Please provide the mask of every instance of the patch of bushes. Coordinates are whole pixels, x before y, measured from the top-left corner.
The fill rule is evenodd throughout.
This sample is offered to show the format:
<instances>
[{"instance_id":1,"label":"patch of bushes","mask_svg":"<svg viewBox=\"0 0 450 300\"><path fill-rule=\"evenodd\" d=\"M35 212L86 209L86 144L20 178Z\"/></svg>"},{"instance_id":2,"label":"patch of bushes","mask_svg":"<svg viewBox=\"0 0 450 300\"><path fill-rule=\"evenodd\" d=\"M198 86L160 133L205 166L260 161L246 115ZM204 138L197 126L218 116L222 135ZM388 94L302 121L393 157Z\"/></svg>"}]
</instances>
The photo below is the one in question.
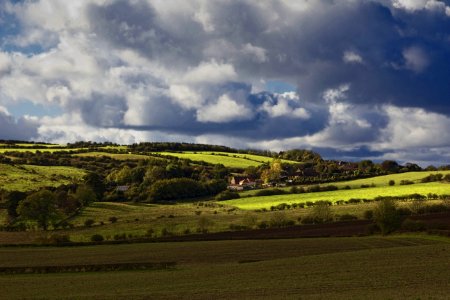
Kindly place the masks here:
<instances>
[{"instance_id":1,"label":"patch of bushes","mask_svg":"<svg viewBox=\"0 0 450 300\"><path fill-rule=\"evenodd\" d=\"M410 185L414 184L414 182L410 180L401 180L400 183L400 185Z\"/></svg>"},{"instance_id":2,"label":"patch of bushes","mask_svg":"<svg viewBox=\"0 0 450 300\"><path fill-rule=\"evenodd\" d=\"M220 201L222 201L236 199L240 198L240 194L234 191L226 190L216 195L215 200Z\"/></svg>"},{"instance_id":3,"label":"patch of bushes","mask_svg":"<svg viewBox=\"0 0 450 300\"><path fill-rule=\"evenodd\" d=\"M287 192L283 190L275 188L276 189L266 189L260 190L255 193L255 196L267 196L278 195L287 194Z\"/></svg>"},{"instance_id":4,"label":"patch of bushes","mask_svg":"<svg viewBox=\"0 0 450 300\"><path fill-rule=\"evenodd\" d=\"M235 231L240 231L248 229L248 227L244 225L230 224L229 227L230 230Z\"/></svg>"},{"instance_id":5,"label":"patch of bushes","mask_svg":"<svg viewBox=\"0 0 450 300\"><path fill-rule=\"evenodd\" d=\"M417 220L417 221L409 219L405 219L402 224L401 227L403 230L410 231L414 231L412 232L419 231L424 231L426 228L425 223L421 221Z\"/></svg>"},{"instance_id":6,"label":"patch of bushes","mask_svg":"<svg viewBox=\"0 0 450 300\"><path fill-rule=\"evenodd\" d=\"M60 244L69 243L71 242L70 237L69 235L61 234L52 234L48 239L48 243L53 244Z\"/></svg>"},{"instance_id":7,"label":"patch of bushes","mask_svg":"<svg viewBox=\"0 0 450 300\"><path fill-rule=\"evenodd\" d=\"M104 241L104 237L100 234L95 234L91 236L91 241L94 242L100 242Z\"/></svg>"},{"instance_id":8,"label":"patch of bushes","mask_svg":"<svg viewBox=\"0 0 450 300\"><path fill-rule=\"evenodd\" d=\"M364 219L369 220L373 220L374 213L373 210L366 210L363 215Z\"/></svg>"},{"instance_id":9,"label":"patch of bushes","mask_svg":"<svg viewBox=\"0 0 450 300\"><path fill-rule=\"evenodd\" d=\"M391 199L385 199L378 202L374 210L374 219L381 231L384 235L388 234L398 229L402 222L403 218L397 207L396 203Z\"/></svg>"},{"instance_id":10,"label":"patch of bushes","mask_svg":"<svg viewBox=\"0 0 450 300\"><path fill-rule=\"evenodd\" d=\"M338 217L339 221L346 221L357 220L358 218L357 216L350 214L344 214Z\"/></svg>"},{"instance_id":11,"label":"patch of bushes","mask_svg":"<svg viewBox=\"0 0 450 300\"><path fill-rule=\"evenodd\" d=\"M85 219L84 225L87 227L91 227L94 223L95 225L95 221L92 219L88 219L86 221Z\"/></svg>"},{"instance_id":12,"label":"patch of bushes","mask_svg":"<svg viewBox=\"0 0 450 300\"><path fill-rule=\"evenodd\" d=\"M118 220L118 218L114 216L113 216L108 219L111 223L116 223Z\"/></svg>"},{"instance_id":13,"label":"patch of bushes","mask_svg":"<svg viewBox=\"0 0 450 300\"><path fill-rule=\"evenodd\" d=\"M284 212L276 212L272 214L269 221L269 226L272 228L281 228L295 225L295 221L291 220L289 220Z\"/></svg>"},{"instance_id":14,"label":"patch of bushes","mask_svg":"<svg viewBox=\"0 0 450 300\"><path fill-rule=\"evenodd\" d=\"M443 174L437 173L439 174L431 174L421 179L421 182L424 183L440 181L444 178Z\"/></svg>"}]
</instances>

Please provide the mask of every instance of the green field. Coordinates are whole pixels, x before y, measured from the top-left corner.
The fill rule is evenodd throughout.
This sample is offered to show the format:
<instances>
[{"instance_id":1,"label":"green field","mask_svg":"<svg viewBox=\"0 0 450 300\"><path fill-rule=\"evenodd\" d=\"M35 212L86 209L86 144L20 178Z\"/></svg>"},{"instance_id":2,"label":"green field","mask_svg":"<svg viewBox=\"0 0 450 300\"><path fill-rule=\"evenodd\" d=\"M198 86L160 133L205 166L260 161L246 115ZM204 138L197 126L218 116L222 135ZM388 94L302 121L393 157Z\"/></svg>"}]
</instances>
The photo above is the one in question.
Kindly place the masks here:
<instances>
[{"instance_id":1,"label":"green field","mask_svg":"<svg viewBox=\"0 0 450 300\"><path fill-rule=\"evenodd\" d=\"M112 158L118 160L143 160L151 158L154 158L145 155L131 154L118 154L103 152L89 152L85 153L82 153L74 154L74 156L87 157L100 157L104 156Z\"/></svg>"},{"instance_id":2,"label":"green field","mask_svg":"<svg viewBox=\"0 0 450 300\"><path fill-rule=\"evenodd\" d=\"M38 147L45 147L49 148L60 147L65 147L65 145L57 144L42 144L38 143L32 144L24 143L12 144L8 144L0 143L0 147L14 146L23 147L31 147L29 148Z\"/></svg>"},{"instance_id":3,"label":"green field","mask_svg":"<svg viewBox=\"0 0 450 300\"><path fill-rule=\"evenodd\" d=\"M29 267L111 263L137 263L171 261L176 263L174 269L154 271L136 271L0 275L0 283L3 299L37 298L42 299L194 299L381 299L446 299L450 293L450 245L448 239L435 240L419 237L380 237L236 241L165 243L137 244L108 246L25 248L0 248L0 267L25 266Z\"/></svg>"},{"instance_id":4,"label":"green field","mask_svg":"<svg viewBox=\"0 0 450 300\"><path fill-rule=\"evenodd\" d=\"M372 177L368 178L337 182L327 183L321 184L321 186L333 185L342 188L348 186L353 189L357 189L361 188L361 185L374 185L377 187L389 187L389 181L394 180L396 186L398 186L402 180L409 180L419 184L422 178L426 177L431 174L444 174L442 175L450 174L450 171L423 171L421 172L408 172L396 174L385 175ZM240 192L240 196L252 196L256 194L259 190L248 190L246 191ZM292 187L280 187L281 190L289 191Z\"/></svg>"},{"instance_id":5,"label":"green field","mask_svg":"<svg viewBox=\"0 0 450 300\"><path fill-rule=\"evenodd\" d=\"M296 194L289 194L269 196L256 196L224 201L221 203L228 205L238 207L239 209L250 210L268 208L283 203L291 204L294 203L304 203L308 201L312 201L325 200L333 202L341 200L348 200L353 198L366 199L373 199L379 196L401 196L416 193L423 195L426 195L430 193L441 195L450 194L450 183L430 182L432 183L418 183L411 185L387 186L379 186L367 188L362 188L347 190L340 190L323 192Z\"/></svg>"},{"instance_id":6,"label":"green field","mask_svg":"<svg viewBox=\"0 0 450 300\"><path fill-rule=\"evenodd\" d=\"M236 153L218 152L184 152L180 153L174 152L154 152L154 154L158 154L162 155L173 156L184 159L189 159L193 161L203 161L207 163L214 164L222 164L227 167L238 168L246 168L250 166L258 166L264 163L270 163L274 158L262 156L247 154ZM299 164L299 162L284 160L281 161L287 163Z\"/></svg>"},{"instance_id":7,"label":"green field","mask_svg":"<svg viewBox=\"0 0 450 300\"><path fill-rule=\"evenodd\" d=\"M47 148L39 149L33 148L29 147L31 148L0 148L0 155L1 153L12 152L29 152L33 153L40 152L47 152L51 153L64 151L63 152L75 151L84 150L81 148Z\"/></svg>"},{"instance_id":8,"label":"green field","mask_svg":"<svg viewBox=\"0 0 450 300\"><path fill-rule=\"evenodd\" d=\"M75 181L79 181L85 175L85 171L75 168L70 167L50 166L19 165L14 165L0 164L0 187L6 190L16 190L23 191L34 190L48 186L58 186L62 184L67 184Z\"/></svg>"}]
</instances>

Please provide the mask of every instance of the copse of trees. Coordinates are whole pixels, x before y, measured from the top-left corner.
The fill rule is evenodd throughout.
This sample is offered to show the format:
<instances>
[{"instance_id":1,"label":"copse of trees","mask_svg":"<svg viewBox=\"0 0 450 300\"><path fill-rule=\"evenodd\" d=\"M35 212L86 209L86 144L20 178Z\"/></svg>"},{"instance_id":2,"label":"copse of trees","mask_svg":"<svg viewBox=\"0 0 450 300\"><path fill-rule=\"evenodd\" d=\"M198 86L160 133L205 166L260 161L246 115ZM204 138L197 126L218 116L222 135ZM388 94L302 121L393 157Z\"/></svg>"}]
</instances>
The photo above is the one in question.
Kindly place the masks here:
<instances>
[{"instance_id":1,"label":"copse of trees","mask_svg":"<svg viewBox=\"0 0 450 300\"><path fill-rule=\"evenodd\" d=\"M26 220L35 221L40 228L44 230L47 230L50 224L55 224L61 219L61 215L57 208L56 198L54 194L47 190L43 190L33 193L28 196L22 201L18 204L17 212L20 217Z\"/></svg>"},{"instance_id":2,"label":"copse of trees","mask_svg":"<svg viewBox=\"0 0 450 300\"><path fill-rule=\"evenodd\" d=\"M175 178L171 179L165 179L155 182L148 191L148 201L153 203L180 200L215 195L226 189L226 182L222 181L214 180L204 183L188 178Z\"/></svg>"}]
</instances>

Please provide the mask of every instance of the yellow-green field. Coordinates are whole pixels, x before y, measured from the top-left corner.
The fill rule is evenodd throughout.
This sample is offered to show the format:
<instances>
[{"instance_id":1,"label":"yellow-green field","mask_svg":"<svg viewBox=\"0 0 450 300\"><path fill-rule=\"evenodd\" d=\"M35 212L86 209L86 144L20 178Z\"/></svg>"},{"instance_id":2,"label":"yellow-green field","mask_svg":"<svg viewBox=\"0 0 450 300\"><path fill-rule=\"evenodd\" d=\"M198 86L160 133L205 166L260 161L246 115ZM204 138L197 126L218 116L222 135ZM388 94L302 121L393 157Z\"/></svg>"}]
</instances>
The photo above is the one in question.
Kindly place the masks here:
<instances>
[{"instance_id":1,"label":"yellow-green field","mask_svg":"<svg viewBox=\"0 0 450 300\"><path fill-rule=\"evenodd\" d=\"M124 263L173 262L177 264L171 269L161 270L32 274L0 275L0 284L3 298L8 299L168 299L447 299L450 292L450 245L448 239L431 240L426 237L399 236L395 237L371 237L234 241L133 244L129 245L111 245L80 247L10 248L0 249L0 267L10 267L23 266L32 268L42 266L92 265L104 263Z\"/></svg>"},{"instance_id":2,"label":"yellow-green field","mask_svg":"<svg viewBox=\"0 0 450 300\"><path fill-rule=\"evenodd\" d=\"M272 158L263 156L247 154L236 153L218 152L184 152L180 153L174 152L154 152L154 154L158 154L162 155L173 156L184 159L189 159L193 161L203 161L207 163L214 164L222 164L227 167L238 168L244 168L252 166L258 166L264 163L269 163L274 159ZM292 161L286 160L281 161L285 163L289 163L298 164L299 162Z\"/></svg>"},{"instance_id":3,"label":"yellow-green field","mask_svg":"<svg viewBox=\"0 0 450 300\"><path fill-rule=\"evenodd\" d=\"M381 186L366 188L362 188L347 190L343 190L298 194L289 194L269 196L256 196L224 201L222 203L227 205L234 206L240 209L249 210L268 208L283 203L291 204L294 203L304 203L308 201L313 201L325 200L333 202L341 200L348 200L353 198L366 199L373 199L379 196L401 196L416 193L423 195L426 195L430 193L441 195L450 194L450 183L430 182L432 183L419 183L411 185L387 186Z\"/></svg>"},{"instance_id":4,"label":"yellow-green field","mask_svg":"<svg viewBox=\"0 0 450 300\"><path fill-rule=\"evenodd\" d=\"M0 155L1 153L12 152L29 152L33 153L40 152L51 152L49 153L64 151L64 152L75 151L83 150L83 148L48 148L38 149L30 147L31 148L0 148Z\"/></svg>"},{"instance_id":5,"label":"yellow-green field","mask_svg":"<svg viewBox=\"0 0 450 300\"><path fill-rule=\"evenodd\" d=\"M154 158L145 155L131 154L119 154L103 152L85 152L87 153L82 153L74 154L74 156L85 157L100 157L104 156L112 158L118 160L143 160L151 158Z\"/></svg>"},{"instance_id":6,"label":"yellow-green field","mask_svg":"<svg viewBox=\"0 0 450 300\"><path fill-rule=\"evenodd\" d=\"M79 181L85 175L85 171L75 168L70 167L50 166L19 165L14 165L0 164L0 187L6 190L17 190L21 191L34 190L47 186L58 186L62 184L67 184L75 181Z\"/></svg>"}]
</instances>

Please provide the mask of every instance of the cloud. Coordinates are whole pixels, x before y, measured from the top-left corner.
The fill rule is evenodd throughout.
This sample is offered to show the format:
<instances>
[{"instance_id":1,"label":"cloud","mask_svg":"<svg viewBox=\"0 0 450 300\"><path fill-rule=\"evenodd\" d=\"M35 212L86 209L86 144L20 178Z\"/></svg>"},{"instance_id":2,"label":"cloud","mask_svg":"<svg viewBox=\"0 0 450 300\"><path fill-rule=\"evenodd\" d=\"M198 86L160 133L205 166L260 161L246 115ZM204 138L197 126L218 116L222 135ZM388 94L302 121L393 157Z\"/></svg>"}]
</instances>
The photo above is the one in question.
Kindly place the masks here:
<instances>
[{"instance_id":1,"label":"cloud","mask_svg":"<svg viewBox=\"0 0 450 300\"><path fill-rule=\"evenodd\" d=\"M38 136L37 131L37 122L33 118L27 117L23 117L16 119L9 114L8 110L4 107L0 106L0 139L9 140L7 139L18 140L29 140Z\"/></svg>"},{"instance_id":2,"label":"cloud","mask_svg":"<svg viewBox=\"0 0 450 300\"><path fill-rule=\"evenodd\" d=\"M290 117L304 119L309 119L311 116L309 112L304 108L299 106L300 103L298 94L294 92L288 92L280 94L275 94L274 97L268 97L268 101L263 103L262 110L268 113L271 118L284 117Z\"/></svg>"},{"instance_id":3,"label":"cloud","mask_svg":"<svg viewBox=\"0 0 450 300\"><path fill-rule=\"evenodd\" d=\"M99 139L120 137L127 141L168 135L193 141L197 139L219 139L228 144L268 147L313 147L351 151L364 147L370 151L388 151L395 146L389 136L396 136L401 127L393 121L395 111L419 110L427 117L442 125L450 114L448 81L450 77L449 8L446 1L429 0L295 1L280 0L260 1L213 1L83 0L70 2L59 0L16 1L2 1L0 18L11 21L15 30L0 31L0 105L7 107L14 104L31 102L36 104L58 106L64 115L58 128L51 128L48 119L37 119L39 137L48 139ZM264 90L266 82L282 82L295 86L295 91L288 93L272 93ZM416 139L425 145L428 140ZM414 117L414 122L421 122L420 118Z\"/></svg>"},{"instance_id":4,"label":"cloud","mask_svg":"<svg viewBox=\"0 0 450 300\"><path fill-rule=\"evenodd\" d=\"M234 99L230 97L230 95L225 94L220 96L217 102L203 107L197 112L197 117L198 121L203 122L224 123L232 121L248 120L252 119L253 115L252 111L247 107L243 104L238 103L239 101Z\"/></svg>"},{"instance_id":5,"label":"cloud","mask_svg":"<svg viewBox=\"0 0 450 300\"><path fill-rule=\"evenodd\" d=\"M363 58L358 54L352 51L345 51L343 57L343 61L347 63L353 63L362 64L363 62Z\"/></svg>"},{"instance_id":6,"label":"cloud","mask_svg":"<svg viewBox=\"0 0 450 300\"><path fill-rule=\"evenodd\" d=\"M405 60L405 68L413 71L417 73L424 71L429 64L429 61L427 56L423 50L419 48L415 47L411 47L406 49L402 53Z\"/></svg>"},{"instance_id":7,"label":"cloud","mask_svg":"<svg viewBox=\"0 0 450 300\"><path fill-rule=\"evenodd\" d=\"M415 12L421 10L428 10L434 12L442 13L446 13L446 10L449 9L449 8L444 1L432 0L394 0L393 2L393 6L398 9L403 9L409 12Z\"/></svg>"}]
</instances>

